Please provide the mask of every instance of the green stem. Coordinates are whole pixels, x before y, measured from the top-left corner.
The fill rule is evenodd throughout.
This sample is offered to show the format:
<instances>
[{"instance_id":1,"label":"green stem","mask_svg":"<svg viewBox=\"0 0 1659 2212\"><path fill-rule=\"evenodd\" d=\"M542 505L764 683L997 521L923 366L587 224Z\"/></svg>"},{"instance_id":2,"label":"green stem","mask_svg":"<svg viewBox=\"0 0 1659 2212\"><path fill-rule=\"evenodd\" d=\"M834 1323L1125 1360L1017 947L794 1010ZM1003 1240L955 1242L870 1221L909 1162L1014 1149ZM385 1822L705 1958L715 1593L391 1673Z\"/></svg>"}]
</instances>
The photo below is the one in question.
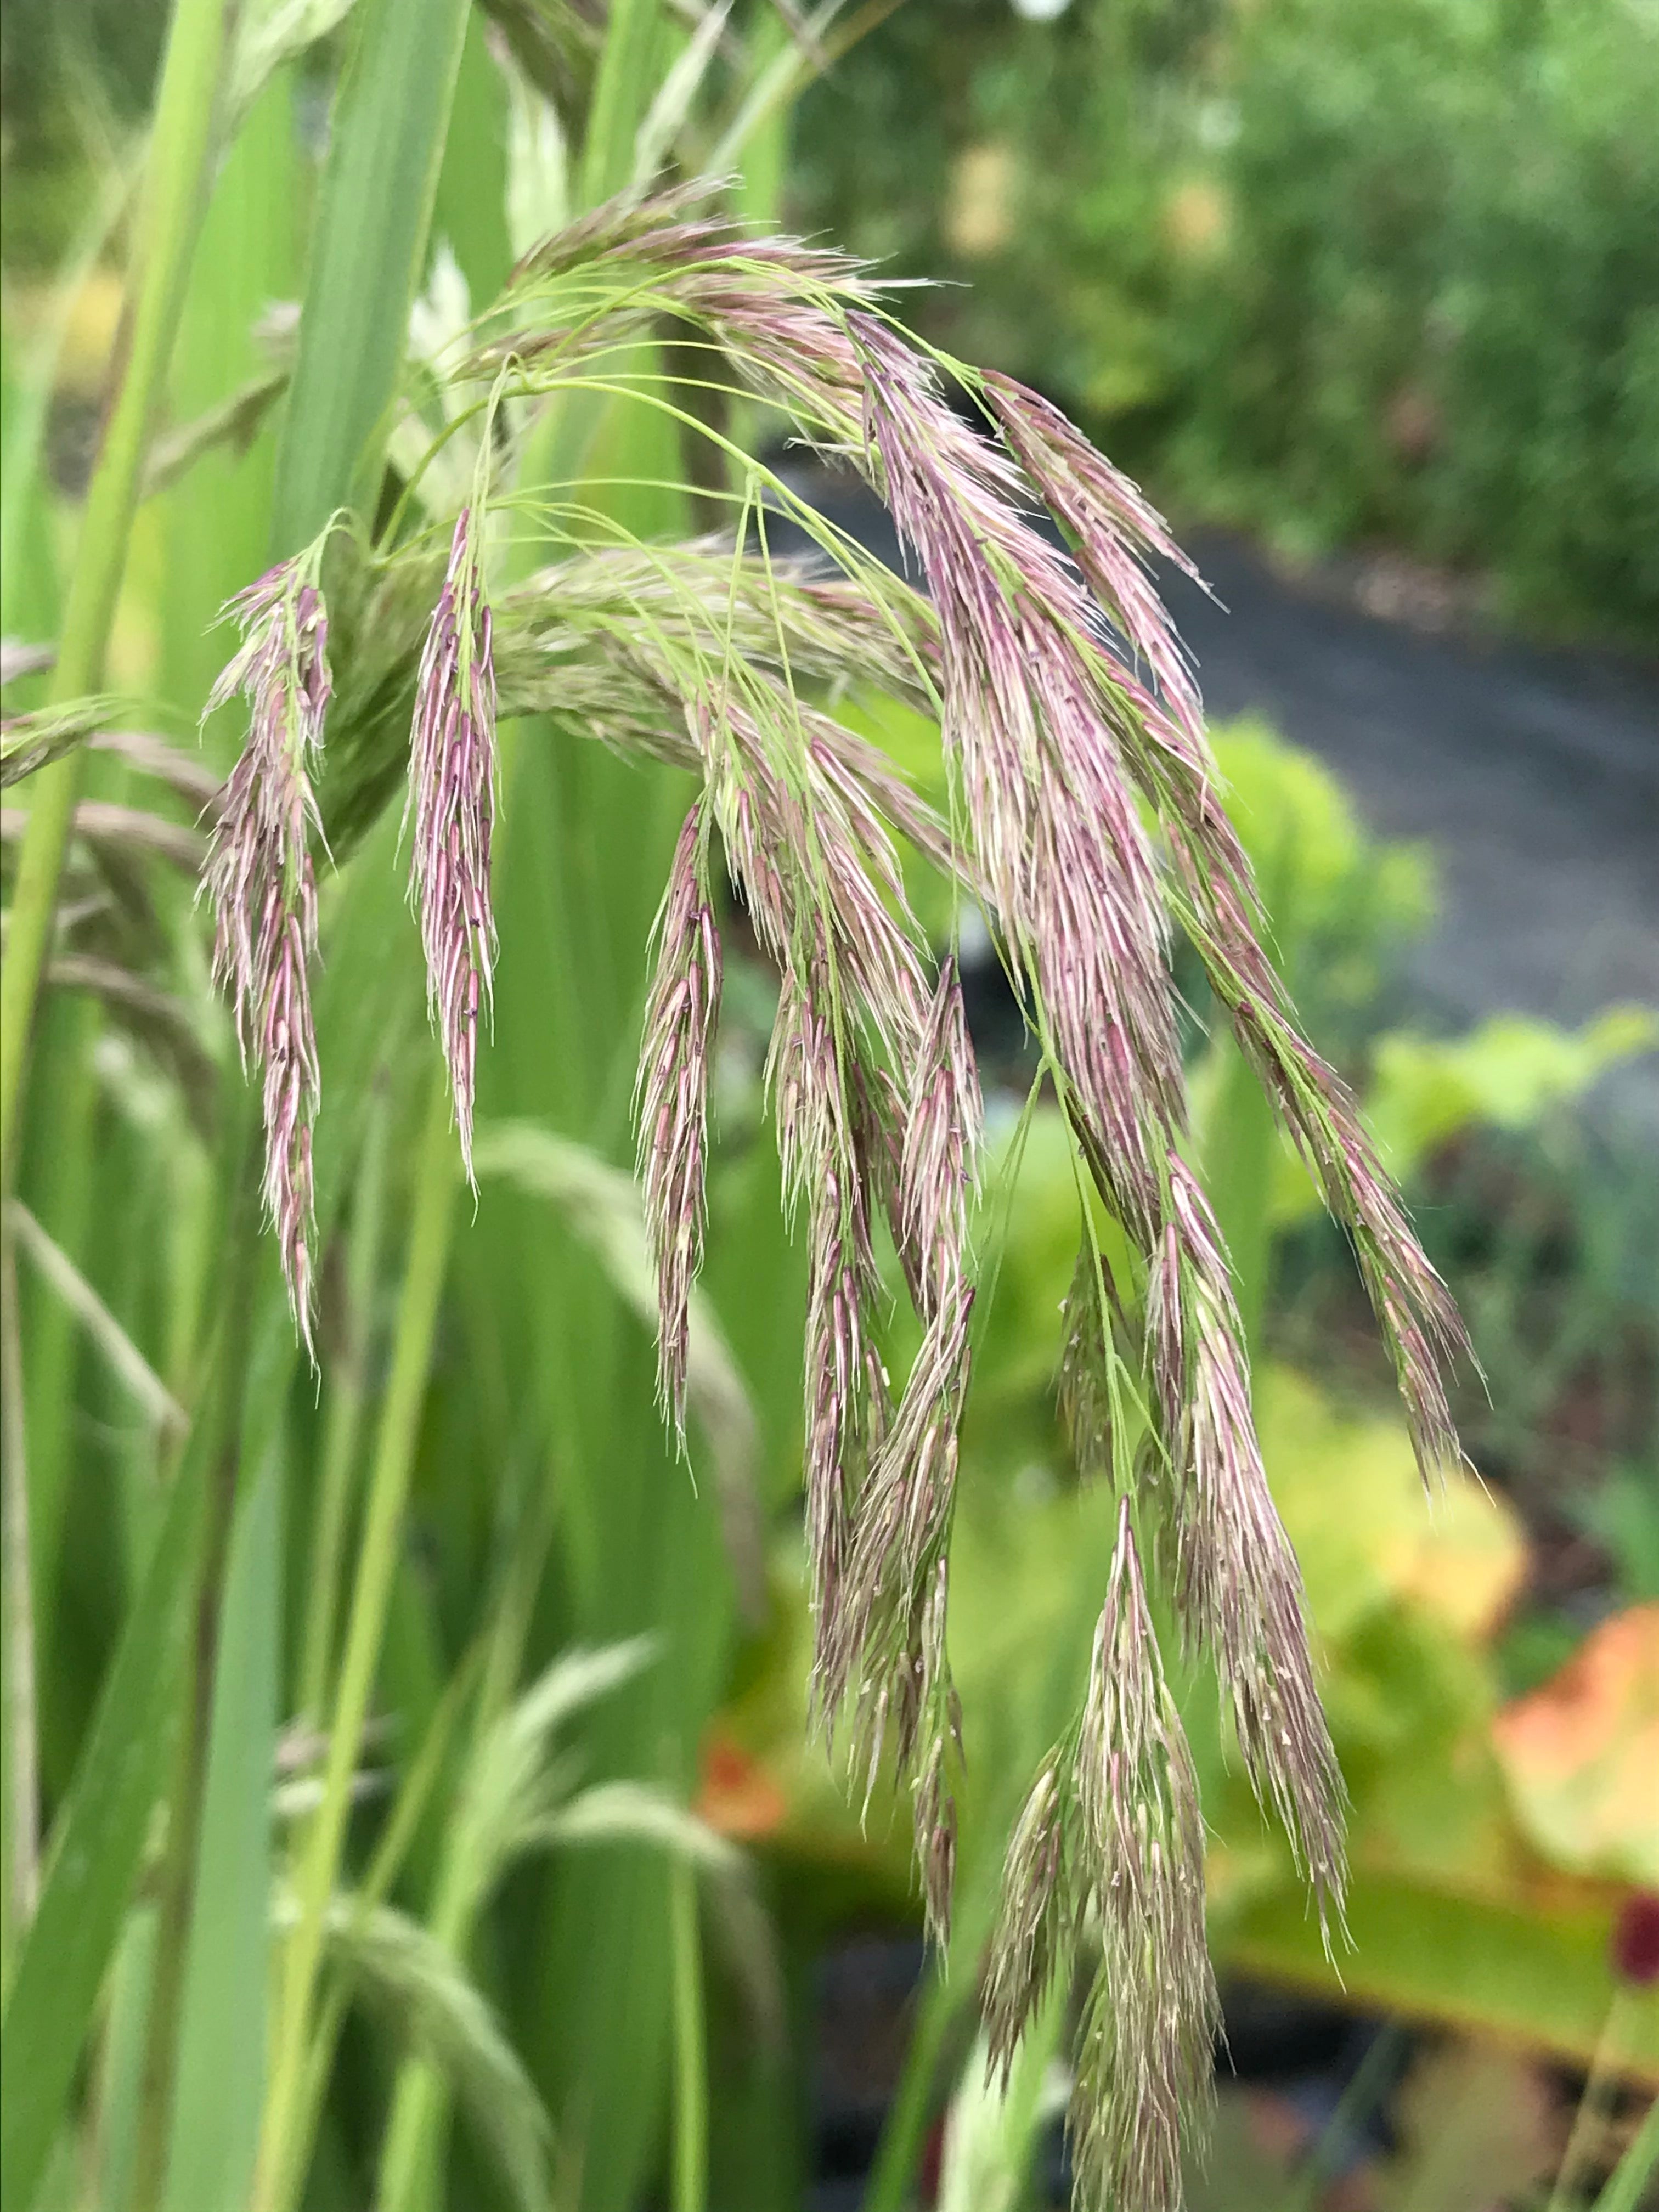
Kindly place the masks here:
<instances>
[{"instance_id":1,"label":"green stem","mask_svg":"<svg viewBox=\"0 0 1659 2212\"><path fill-rule=\"evenodd\" d=\"M253 2203L254 2212L270 2212L282 2202L293 2135L303 2115L307 2039L328 1904L336 1884L351 1800L351 1788L380 1656L453 1228L458 1179L447 1080L441 1075L434 1082L420 1155L410 1241L396 1328L392 1367L379 1431L325 1766L322 1799L306 1838L297 1882L298 1919L288 1945Z\"/></svg>"},{"instance_id":2,"label":"green stem","mask_svg":"<svg viewBox=\"0 0 1659 2212\"><path fill-rule=\"evenodd\" d=\"M520 1672L554 1522L554 1486L532 1474L530 1500L514 1517L504 1590L495 1606L473 1725L477 1748L446 1832L445 1853L428 1925L434 1938L463 1966L468 1958L479 1915L501 1869L484 1796L495 1730L508 1710ZM408 2212L433 2201L443 2164L441 2133L448 2112L449 2086L428 2060L410 2057L399 2069L382 2150L375 2201L378 2212ZM483 1824L474 1812L482 1803L485 1807Z\"/></svg>"},{"instance_id":3,"label":"green stem","mask_svg":"<svg viewBox=\"0 0 1659 2212\"><path fill-rule=\"evenodd\" d=\"M307 1582L307 1600L297 1710L307 1724L320 1725L325 1717L333 1654L345 1530L367 1400L367 1366L370 1310L380 1266L384 1222L388 1106L382 1091L371 1103L355 1194L348 1255L343 1342L330 1369L331 1393L323 1441L322 1464Z\"/></svg>"},{"instance_id":4,"label":"green stem","mask_svg":"<svg viewBox=\"0 0 1659 2212\"><path fill-rule=\"evenodd\" d=\"M89 488L70 585L52 697L61 702L100 689L141 484L142 469L183 303L213 147L216 101L234 0L175 0L152 131L130 346L118 393ZM62 869L82 775L80 749L42 770L37 777L9 913L6 957L0 981L0 1193L10 1193L17 1161L30 1030L52 927Z\"/></svg>"},{"instance_id":5,"label":"green stem","mask_svg":"<svg viewBox=\"0 0 1659 2212\"><path fill-rule=\"evenodd\" d=\"M1597 2201L1594 2212L1640 2212L1640 2207L1653 2201L1646 2193L1648 2184L1659 2169L1659 2097L1654 2099L1637 2134Z\"/></svg>"},{"instance_id":6,"label":"green stem","mask_svg":"<svg viewBox=\"0 0 1659 2212\"><path fill-rule=\"evenodd\" d=\"M1589 2160L1592 2142L1606 2113L1610 2090L1616 2079L1624 2029L1625 1991L1620 1988L1615 1990L1594 2051L1584 2086L1574 2118L1563 2157L1548 2199L1547 2212L1574 2212L1581 2200L1580 2186Z\"/></svg>"},{"instance_id":7,"label":"green stem","mask_svg":"<svg viewBox=\"0 0 1659 2212\"><path fill-rule=\"evenodd\" d=\"M1244 1347L1254 1371L1261 1364L1273 1250L1273 1201L1279 1143L1278 1115L1231 1034L1219 1030L1214 1048L1219 1061L1203 1163L1205 1183L1229 1255ZM1279 972L1294 983L1298 931L1297 894L1299 854L1287 836L1262 870L1262 898L1279 951Z\"/></svg>"},{"instance_id":8,"label":"green stem","mask_svg":"<svg viewBox=\"0 0 1659 2212\"><path fill-rule=\"evenodd\" d=\"M161 2199L170 2137L185 1970L198 1866L201 1825L207 1785L211 1717L221 1624L221 1606L238 1492L239 1443L234 1432L223 1439L209 1474L208 1528L198 1572L190 1678L174 1784L169 1798L155 1967L146 2033L131 2200L136 2206L158 2205ZM228 1360L224 1390L232 1390L242 1363Z\"/></svg>"},{"instance_id":9,"label":"green stem","mask_svg":"<svg viewBox=\"0 0 1659 2212\"><path fill-rule=\"evenodd\" d=\"M706 2212L708 2118L702 1967L696 1872L691 1866L677 1858L669 1873L673 1981L674 2095L673 2101L673 2212Z\"/></svg>"},{"instance_id":10,"label":"green stem","mask_svg":"<svg viewBox=\"0 0 1659 2212\"><path fill-rule=\"evenodd\" d=\"M9 1989L11 1965L33 1913L39 1880L39 1819L34 1627L33 1615L25 1419L15 1252L9 1226L0 1222L0 1413L4 1432L0 1438L0 1602L3 1620L3 1715L5 1738L3 1789L4 1843L3 1890L0 1900L0 1998Z\"/></svg>"},{"instance_id":11,"label":"green stem","mask_svg":"<svg viewBox=\"0 0 1659 2212\"><path fill-rule=\"evenodd\" d=\"M865 2212L903 2212L908 2206L934 2109L936 2081L945 2042L960 2008L960 1996L945 1975L930 1971L916 2022L907 2048L897 2093L884 2123L865 2203Z\"/></svg>"},{"instance_id":12,"label":"green stem","mask_svg":"<svg viewBox=\"0 0 1659 2212\"><path fill-rule=\"evenodd\" d=\"M1398 2022L1390 2022L1380 2030L1340 2098L1330 2119L1293 2176L1284 2202L1284 2212L1313 2212L1340 2170L1354 2129L1366 2122L1382 2103L1405 2041L1405 2032Z\"/></svg>"}]
</instances>

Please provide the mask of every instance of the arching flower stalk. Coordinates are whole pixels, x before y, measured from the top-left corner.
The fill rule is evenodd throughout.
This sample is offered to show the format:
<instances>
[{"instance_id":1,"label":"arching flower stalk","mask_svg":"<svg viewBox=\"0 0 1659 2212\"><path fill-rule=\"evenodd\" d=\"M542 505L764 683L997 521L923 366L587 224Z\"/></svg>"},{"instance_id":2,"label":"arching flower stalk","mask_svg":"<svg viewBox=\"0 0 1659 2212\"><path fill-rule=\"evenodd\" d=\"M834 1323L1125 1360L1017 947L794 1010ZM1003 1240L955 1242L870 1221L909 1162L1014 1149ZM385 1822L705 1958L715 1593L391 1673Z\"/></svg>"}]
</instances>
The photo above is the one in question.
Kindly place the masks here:
<instances>
[{"instance_id":1,"label":"arching flower stalk","mask_svg":"<svg viewBox=\"0 0 1659 2212\"><path fill-rule=\"evenodd\" d=\"M231 996L242 1064L260 1070L265 1150L262 1198L276 1237L296 1326L308 1353L312 1351L315 1233L311 1133L321 1092L311 1008L309 967L317 943L316 889L309 838L319 823L313 782L331 686L327 656L328 614L317 581L323 540L306 553L267 572L225 609L242 629L244 642L213 685L203 719L242 692L250 702L249 737L226 787L211 839L202 884L215 915L214 978Z\"/></svg>"},{"instance_id":2,"label":"arching flower stalk","mask_svg":"<svg viewBox=\"0 0 1659 2212\"><path fill-rule=\"evenodd\" d=\"M490 863L497 769L495 736L497 705L492 647L492 615L483 591L481 507L476 500L456 518L445 583L422 651L416 690L404 825L412 825L410 896L417 908L426 961L428 1012L440 1036L450 1078L457 1130L465 1172L471 1181L477 1030L489 1003L497 943L490 896Z\"/></svg>"}]
</instances>

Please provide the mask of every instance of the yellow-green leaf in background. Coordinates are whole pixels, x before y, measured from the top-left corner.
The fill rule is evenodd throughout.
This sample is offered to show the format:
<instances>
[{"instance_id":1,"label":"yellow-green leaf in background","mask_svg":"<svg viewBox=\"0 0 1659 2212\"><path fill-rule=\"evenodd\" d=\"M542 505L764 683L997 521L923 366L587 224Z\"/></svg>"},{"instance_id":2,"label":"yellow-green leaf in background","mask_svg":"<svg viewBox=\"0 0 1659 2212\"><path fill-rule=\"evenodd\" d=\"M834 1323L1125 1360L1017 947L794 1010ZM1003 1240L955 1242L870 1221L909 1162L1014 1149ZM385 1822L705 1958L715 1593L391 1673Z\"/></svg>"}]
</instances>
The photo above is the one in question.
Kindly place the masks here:
<instances>
[{"instance_id":1,"label":"yellow-green leaf in background","mask_svg":"<svg viewBox=\"0 0 1659 2212\"><path fill-rule=\"evenodd\" d=\"M1366 1612L1391 1601L1413 1601L1461 1638L1478 1642L1492 1632L1519 1588L1526 1570L1525 1537L1510 1508L1470 1474L1455 1473L1432 1495L1425 1492L1403 1428L1396 1419L1346 1412L1296 1372L1275 1364L1261 1377L1256 1393L1258 1421L1275 1498L1301 1559L1314 1614L1324 1638L1340 1641Z\"/></svg>"},{"instance_id":2,"label":"yellow-green leaf in background","mask_svg":"<svg viewBox=\"0 0 1659 2212\"><path fill-rule=\"evenodd\" d=\"M1366 1120L1393 1173L1401 1177L1462 1129L1476 1124L1516 1131L1534 1126L1552 1110L1580 1097L1605 1072L1659 1043L1659 1015L1637 1006L1614 1006L1575 1033L1516 1013L1493 1017L1466 1036L1442 1042L1400 1031L1382 1037L1375 1049L1373 1079L1365 1097Z\"/></svg>"},{"instance_id":3,"label":"yellow-green leaf in background","mask_svg":"<svg viewBox=\"0 0 1659 2212\"><path fill-rule=\"evenodd\" d=\"M1530 1840L1553 1863L1584 1874L1659 1887L1659 1603L1632 1607L1601 1624L1557 1676L1499 1713L1493 1730L1498 1756L1519 1821Z\"/></svg>"},{"instance_id":4,"label":"yellow-green leaf in background","mask_svg":"<svg viewBox=\"0 0 1659 2212\"><path fill-rule=\"evenodd\" d=\"M1226 1948L1227 1963L1240 1970L1318 1992L1334 2002L1382 2009L1559 2052L1583 2065L1597 2047L1618 1991L1608 1964L1613 1913L1612 1902L1593 1893L1540 1889L1510 1904L1437 1890L1415 1881L1360 1874L1352 1885L1347 1918L1353 1947L1331 1960L1299 1893L1287 1885L1258 1904L1232 1932ZM1625 2007L1618 2061L1634 2075L1659 2083L1659 2008L1649 2002Z\"/></svg>"}]
</instances>

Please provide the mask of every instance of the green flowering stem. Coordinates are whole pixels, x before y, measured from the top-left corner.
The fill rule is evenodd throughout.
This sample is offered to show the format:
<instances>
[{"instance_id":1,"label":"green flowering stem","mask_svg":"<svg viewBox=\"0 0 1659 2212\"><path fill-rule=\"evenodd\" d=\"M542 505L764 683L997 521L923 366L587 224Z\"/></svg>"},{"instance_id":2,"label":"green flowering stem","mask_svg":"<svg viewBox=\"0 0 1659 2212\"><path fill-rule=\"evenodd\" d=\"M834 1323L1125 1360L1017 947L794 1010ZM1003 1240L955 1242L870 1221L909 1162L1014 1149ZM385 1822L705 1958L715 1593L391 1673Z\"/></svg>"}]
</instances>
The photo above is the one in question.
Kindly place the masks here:
<instances>
[{"instance_id":1,"label":"green flowering stem","mask_svg":"<svg viewBox=\"0 0 1659 2212\"><path fill-rule=\"evenodd\" d=\"M677 1860L670 1872L670 1895L673 1977L674 2092L672 2114L672 2212L706 2212L708 2118L703 1982L696 1870L683 1860Z\"/></svg>"},{"instance_id":2,"label":"green flowering stem","mask_svg":"<svg viewBox=\"0 0 1659 2212\"><path fill-rule=\"evenodd\" d=\"M349 1505L367 1411L369 1313L383 1249L389 1115L383 1074L378 1077L358 1169L346 1257L346 1319L343 1345L331 1364L329 1401L324 1430L321 1484L307 1584L309 1595L301 1650L298 1711L312 1725L320 1725L326 1716Z\"/></svg>"},{"instance_id":3,"label":"green flowering stem","mask_svg":"<svg viewBox=\"0 0 1659 2212\"><path fill-rule=\"evenodd\" d=\"M123 374L87 496L50 698L57 704L100 690L151 432L182 308L215 142L216 102L234 0L175 0L152 130L128 352ZM0 978L0 1191L9 1193L16 1170L31 1026L51 938L59 883L83 770L78 749L41 770L35 784L9 920L6 956Z\"/></svg>"},{"instance_id":4,"label":"green flowering stem","mask_svg":"<svg viewBox=\"0 0 1659 2212\"><path fill-rule=\"evenodd\" d=\"M459 1177L447 1084L441 1075L434 1081L420 1152L410 1246L396 1326L391 1374L381 1415L338 1684L330 1728L322 1800L308 1829L295 1881L298 1919L288 1945L252 2212L270 2212L283 2201L293 2136L304 2118L308 2035L328 1903L336 1885L351 1801L351 1788L380 1656L450 1244Z\"/></svg>"},{"instance_id":5,"label":"green flowering stem","mask_svg":"<svg viewBox=\"0 0 1659 2212\"><path fill-rule=\"evenodd\" d=\"M40 1875L39 1790L35 1642L29 1564L28 1493L25 1466L25 1423L15 1249L9 1221L0 1223L0 1673L4 1723L3 1774L0 1776L0 1838L3 1838L3 1864L0 1866L0 2002L9 1990L13 1961L34 1912Z\"/></svg>"}]
</instances>

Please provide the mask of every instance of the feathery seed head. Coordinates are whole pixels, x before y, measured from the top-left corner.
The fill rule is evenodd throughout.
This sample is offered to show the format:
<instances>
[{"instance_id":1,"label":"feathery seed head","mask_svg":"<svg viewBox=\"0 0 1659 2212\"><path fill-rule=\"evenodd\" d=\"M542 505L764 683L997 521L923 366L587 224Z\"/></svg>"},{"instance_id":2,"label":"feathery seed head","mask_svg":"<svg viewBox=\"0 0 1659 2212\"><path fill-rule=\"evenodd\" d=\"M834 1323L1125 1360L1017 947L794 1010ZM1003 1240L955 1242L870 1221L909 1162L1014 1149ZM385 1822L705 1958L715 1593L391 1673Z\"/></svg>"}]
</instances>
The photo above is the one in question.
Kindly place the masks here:
<instances>
[{"instance_id":1,"label":"feathery seed head","mask_svg":"<svg viewBox=\"0 0 1659 2212\"><path fill-rule=\"evenodd\" d=\"M1166 1410L1178 1401L1183 1422L1180 1435L1166 1437L1176 1467L1177 1598L1185 1626L1214 1656L1231 1703L1241 1752L1260 1799L1275 1805L1321 1906L1340 1914L1345 1879L1343 1784L1316 1685L1300 1571L1268 1487L1252 1416L1248 1374L1225 1260L1206 1200L1184 1164L1170 1161L1170 1231L1157 1261L1157 1291L1149 1303L1158 1335L1152 1353Z\"/></svg>"},{"instance_id":2,"label":"feathery seed head","mask_svg":"<svg viewBox=\"0 0 1659 2212\"><path fill-rule=\"evenodd\" d=\"M1079 2168L1086 2187L1107 2203L1179 2212L1182 2148L1208 2094L1218 2008L1206 1938L1202 1826L1195 1775L1178 1716L1164 1680L1126 1498L1121 1504L1118 1541L1095 1650L1077 1753L1077 1795L1094 1878L1091 1900L1098 1924L1102 1960L1085 2008L1072 2120Z\"/></svg>"},{"instance_id":3,"label":"feathery seed head","mask_svg":"<svg viewBox=\"0 0 1659 2212\"><path fill-rule=\"evenodd\" d=\"M1031 1788L1011 1833L1005 1856L998 1911L981 1996L989 2066L1006 2087L1018 2046L1028 2023L1042 2004L1058 1972L1068 1970L1077 1935L1078 1903L1073 1893L1073 1860L1068 1850L1068 1829L1075 1820L1071 1755L1063 1747L1051 1753Z\"/></svg>"},{"instance_id":4,"label":"feathery seed head","mask_svg":"<svg viewBox=\"0 0 1659 2212\"><path fill-rule=\"evenodd\" d=\"M215 911L214 976L231 996L242 1061L260 1068L265 1146L263 1201L276 1231L295 1322L308 1352L312 1348L315 1230L311 1136L320 1091L310 1000L309 963L317 945L316 891L309 837L319 823L312 781L331 689L327 658L327 614L316 580L321 542L270 571L229 603L226 611L242 629L243 643L211 689L204 716L242 692L250 702L249 735L224 791L204 869L202 886Z\"/></svg>"},{"instance_id":5,"label":"feathery seed head","mask_svg":"<svg viewBox=\"0 0 1659 2212\"><path fill-rule=\"evenodd\" d=\"M949 1773L961 1758L960 1706L944 1654L944 1626L946 1609L947 1563L940 1558L923 1636L922 1704L931 1718L925 1756L914 1786L913 1827L915 1856L920 1872L926 1930L942 1952L949 1944L957 1844L957 1815Z\"/></svg>"},{"instance_id":6,"label":"feathery seed head","mask_svg":"<svg viewBox=\"0 0 1659 2212\"><path fill-rule=\"evenodd\" d=\"M472 1137L478 1023L490 1000L496 939L490 896L490 860L496 783L496 696L492 648L492 617L483 592L481 545L476 510L467 506L457 517L443 589L427 635L417 681L404 823L412 824L410 895L417 908L427 968L428 1011L441 1037L450 1078L458 1133L469 1182L472 1176Z\"/></svg>"},{"instance_id":7,"label":"feathery seed head","mask_svg":"<svg viewBox=\"0 0 1659 2212\"><path fill-rule=\"evenodd\" d=\"M1186 1109L1168 951L1172 919L1193 942L1240 1041L1352 1235L1426 1466L1456 1449L1437 1367L1462 1332L1337 1080L1302 1038L1269 958L1249 864L1218 799L1194 683L1142 562L1181 558L1158 516L1054 409L1009 379L954 371L888 322L859 264L702 213L698 187L599 210L526 260L517 307L556 277L571 320L467 363L534 393L672 315L879 491L929 594L744 560L729 544L582 551L517 589L501 606L502 698L700 776L665 891L636 1094L640 1170L659 1295L659 1391L677 1428L684 1422L689 1305L702 1253L708 1083L721 974L705 859L714 832L781 988L766 1070L787 1203L808 1240L803 1445L818 1711L847 1712L869 1774L889 1752L909 1779L929 1926L948 1924L961 1728L946 1654L948 1559L974 1291L969 1234L981 1106L953 963L933 975L894 841L903 836L985 905L1088 1171L1144 1274L1145 1360L1163 1447L1182 1626L1216 1656L1255 1789L1280 1812L1322 1902L1340 1900L1342 1792L1315 1686L1299 1576L1263 1475L1225 1250L1179 1151ZM1040 1774L1011 1841L986 1992L993 2063L1006 2068L1024 2023L1091 1928L1102 1957L1085 2015L1073 2123L1084 2183L1146 2212L1175 2206L1183 2116L1206 2084L1215 1998L1203 1941L1202 1841L1191 1761L1164 1680L1126 1500L1082 1714ZM249 690L255 722L210 871L243 1044L264 1069L270 1202L302 1327L309 1325L309 1126L317 1093L306 977L315 929L307 770L328 694L315 564L272 572L239 602L246 641L223 684ZM459 520L421 664L410 766L413 885L464 1153L470 1162L477 1021L490 994L495 652L480 560L483 483ZM1090 1246L1067 1299L1060 1396L1082 1469L1103 1472L1132 1273L1104 1276ZM932 814L878 753L799 693L852 677L939 712L955 801L948 824ZM889 1221L922 1338L896 1406L878 1348L883 1294L872 1231L878 1207ZM941 367L981 398L1000 441L979 436L946 403ZM1033 484L1073 544L1069 560L1032 523Z\"/></svg>"},{"instance_id":8,"label":"feathery seed head","mask_svg":"<svg viewBox=\"0 0 1659 2212\"><path fill-rule=\"evenodd\" d=\"M1133 652L1148 665L1195 759L1207 759L1201 708L1191 668L1142 562L1148 554L1161 556L1197 582L1199 574L1137 486L1115 469L1056 408L1014 379L992 373L983 378L984 396L1008 445L1072 538L1074 558L1099 603Z\"/></svg>"},{"instance_id":9,"label":"feathery seed head","mask_svg":"<svg viewBox=\"0 0 1659 2212\"><path fill-rule=\"evenodd\" d=\"M963 1279L967 1255L969 1204L975 1184L983 1123L982 1102L955 961L943 962L917 1048L897 1171L898 1242L913 1270L919 1308L927 1316L950 1305Z\"/></svg>"}]
</instances>

